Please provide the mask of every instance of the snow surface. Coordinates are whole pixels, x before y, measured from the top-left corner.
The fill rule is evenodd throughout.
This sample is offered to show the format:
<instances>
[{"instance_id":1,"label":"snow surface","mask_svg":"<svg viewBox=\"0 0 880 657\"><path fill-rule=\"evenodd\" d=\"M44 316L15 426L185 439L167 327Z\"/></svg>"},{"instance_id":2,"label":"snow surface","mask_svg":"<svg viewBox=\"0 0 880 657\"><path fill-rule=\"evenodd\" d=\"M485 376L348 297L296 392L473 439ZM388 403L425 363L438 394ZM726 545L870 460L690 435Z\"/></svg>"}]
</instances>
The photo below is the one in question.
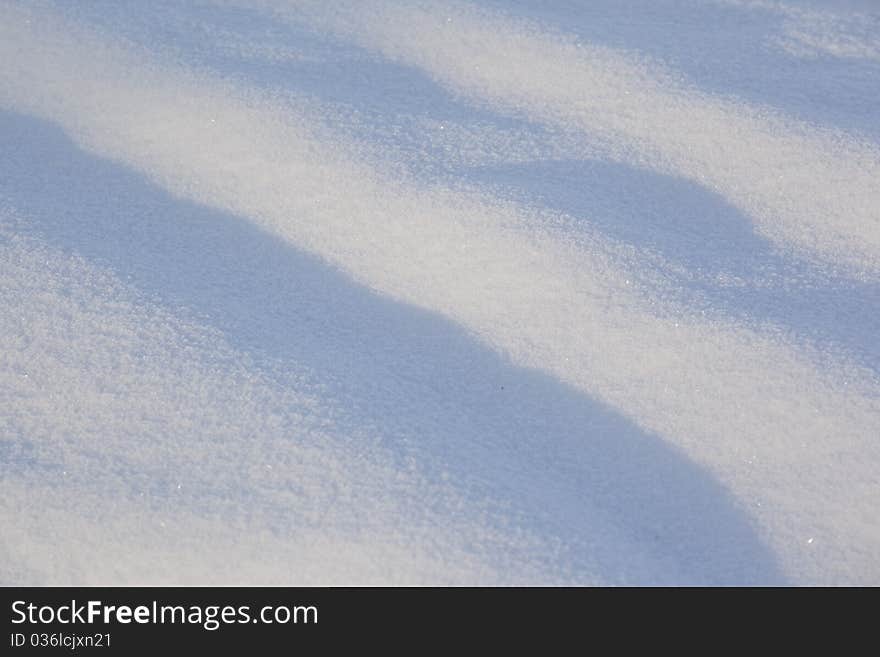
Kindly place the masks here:
<instances>
[{"instance_id":1,"label":"snow surface","mask_svg":"<svg viewBox=\"0 0 880 657\"><path fill-rule=\"evenodd\" d=\"M589 3L233 0L0 1L0 584L563 584L880 584L880 10L874 2L775 2L759 0L599 0Z\"/></svg>"}]
</instances>

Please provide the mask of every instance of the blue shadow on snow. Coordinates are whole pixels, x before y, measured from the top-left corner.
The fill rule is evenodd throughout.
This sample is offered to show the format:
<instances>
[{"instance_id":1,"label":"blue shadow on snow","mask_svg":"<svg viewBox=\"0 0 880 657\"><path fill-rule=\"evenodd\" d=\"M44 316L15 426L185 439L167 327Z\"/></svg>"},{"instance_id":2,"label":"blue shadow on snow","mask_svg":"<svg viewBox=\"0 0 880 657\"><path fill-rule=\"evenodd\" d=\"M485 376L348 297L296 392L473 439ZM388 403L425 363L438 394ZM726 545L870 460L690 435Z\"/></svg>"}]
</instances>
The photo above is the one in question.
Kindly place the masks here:
<instances>
[{"instance_id":1,"label":"blue shadow on snow","mask_svg":"<svg viewBox=\"0 0 880 657\"><path fill-rule=\"evenodd\" d=\"M339 401L338 430L354 437L373 426L384 448L403 464L415 461L429 479L451 483L477 505L492 501L487 522L504 531L533 531L559 547L546 555L548 570L567 572L570 581L590 581L591 572L616 583L779 584L785 581L772 552L763 544L749 515L716 479L673 447L601 403L543 373L515 365L444 317L386 298L358 284L328 264L264 232L245 219L179 199L125 167L84 152L51 124L9 112L0 114L0 189L36 236L105 268L172 309L183 307L219 331L266 372L302 367L319 374L331 398ZM281 518L272 531L294 532ZM0 450L0 458L15 457L16 449ZM614 538L600 532L613 527Z\"/></svg>"}]
</instances>

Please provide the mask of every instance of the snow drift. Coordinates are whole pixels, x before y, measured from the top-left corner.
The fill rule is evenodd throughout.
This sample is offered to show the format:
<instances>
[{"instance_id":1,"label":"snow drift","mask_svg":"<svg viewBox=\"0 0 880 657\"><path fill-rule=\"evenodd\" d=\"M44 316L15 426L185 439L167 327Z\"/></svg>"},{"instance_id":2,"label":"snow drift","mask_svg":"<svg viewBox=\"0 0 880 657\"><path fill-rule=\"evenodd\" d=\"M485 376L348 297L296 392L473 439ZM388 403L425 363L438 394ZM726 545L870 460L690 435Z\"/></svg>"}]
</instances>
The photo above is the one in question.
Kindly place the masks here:
<instances>
[{"instance_id":1,"label":"snow drift","mask_svg":"<svg viewBox=\"0 0 880 657\"><path fill-rule=\"evenodd\" d=\"M842 127L697 87L668 66L629 50L585 42L546 17L454 3L324 3L267 1L85 5L46 2L0 4L0 294L3 300L0 396L3 581L14 583L875 583L880 579L878 322L880 318L880 159L875 139L856 128L858 114L841 112ZM875 59L865 45L837 57L853 69L858 104L880 100ZM688 29L711 29L688 18L686 2L669 2L659 12ZM767 12L748 3L706 3L702 12ZM587 9L564 14L575 27L590 19ZM853 22L843 14L832 38Z\"/></svg>"}]
</instances>

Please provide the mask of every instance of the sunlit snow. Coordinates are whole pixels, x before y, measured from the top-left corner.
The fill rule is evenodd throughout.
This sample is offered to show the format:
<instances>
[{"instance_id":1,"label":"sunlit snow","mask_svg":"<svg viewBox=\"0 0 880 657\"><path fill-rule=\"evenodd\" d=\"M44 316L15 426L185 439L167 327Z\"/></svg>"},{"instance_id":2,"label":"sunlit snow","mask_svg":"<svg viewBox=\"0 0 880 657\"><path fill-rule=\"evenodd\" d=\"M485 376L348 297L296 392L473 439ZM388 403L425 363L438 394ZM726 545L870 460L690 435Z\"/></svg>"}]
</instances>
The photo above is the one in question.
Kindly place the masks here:
<instances>
[{"instance_id":1,"label":"sunlit snow","mask_svg":"<svg viewBox=\"0 0 880 657\"><path fill-rule=\"evenodd\" d=\"M457 1L133 0L0 2L0 584L880 584L880 7L871 2L737 0Z\"/></svg>"}]
</instances>

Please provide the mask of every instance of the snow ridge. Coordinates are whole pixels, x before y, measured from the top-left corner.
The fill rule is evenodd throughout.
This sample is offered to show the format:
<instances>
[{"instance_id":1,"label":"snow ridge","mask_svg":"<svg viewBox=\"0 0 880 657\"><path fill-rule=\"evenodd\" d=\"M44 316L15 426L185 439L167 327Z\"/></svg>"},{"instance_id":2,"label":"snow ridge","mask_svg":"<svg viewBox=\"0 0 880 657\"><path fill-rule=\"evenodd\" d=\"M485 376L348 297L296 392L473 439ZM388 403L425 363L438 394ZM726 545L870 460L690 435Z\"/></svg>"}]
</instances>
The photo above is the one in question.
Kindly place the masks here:
<instances>
[{"instance_id":1,"label":"snow ridge","mask_svg":"<svg viewBox=\"0 0 880 657\"><path fill-rule=\"evenodd\" d=\"M598 583L875 582L880 580L880 534L872 512L879 498L880 384L870 368L777 331L714 318L653 294L649 252L622 260L620 244L596 229L570 230L574 218L501 197L481 188L427 183L321 120L327 109L314 99L274 93L138 47L63 16L44 3L0 3L0 102L8 131L2 269L4 317L2 418L6 431L3 521L16 529L3 540L7 581L89 582L213 580L211 564L238 553L235 581L350 582L576 582ZM386 3L366 17L349 3L246 3L374 50L383 58L421 68L437 81L502 114L519 114L581 135L599 157L690 178L741 208L763 235L819 268L830 262L855 280L875 282L880 258L878 147L701 94L643 63L462 4ZM53 552L26 549L49 541L43 522L19 511L33 491L46 516L63 519L71 494L89 501L68 527L77 540L70 559L48 571ZM158 549L185 555L198 546L212 546L204 569L149 570ZM116 572L96 572L83 565L97 527ZM116 211L98 209L100 197L75 190L78 177L124 201ZM52 169L19 155L42 149L73 164ZM175 539L161 548L143 527L173 525ZM81 477L52 485L49 469L68 466ZM170 489L142 498L140 485L168 477ZM225 254L203 273L188 263ZM181 503L172 480L189 471ZM46 207L35 199L47 190L59 200ZM253 257L235 256L235 244L251 245ZM27 166L40 174L12 176Z\"/></svg>"}]
</instances>

